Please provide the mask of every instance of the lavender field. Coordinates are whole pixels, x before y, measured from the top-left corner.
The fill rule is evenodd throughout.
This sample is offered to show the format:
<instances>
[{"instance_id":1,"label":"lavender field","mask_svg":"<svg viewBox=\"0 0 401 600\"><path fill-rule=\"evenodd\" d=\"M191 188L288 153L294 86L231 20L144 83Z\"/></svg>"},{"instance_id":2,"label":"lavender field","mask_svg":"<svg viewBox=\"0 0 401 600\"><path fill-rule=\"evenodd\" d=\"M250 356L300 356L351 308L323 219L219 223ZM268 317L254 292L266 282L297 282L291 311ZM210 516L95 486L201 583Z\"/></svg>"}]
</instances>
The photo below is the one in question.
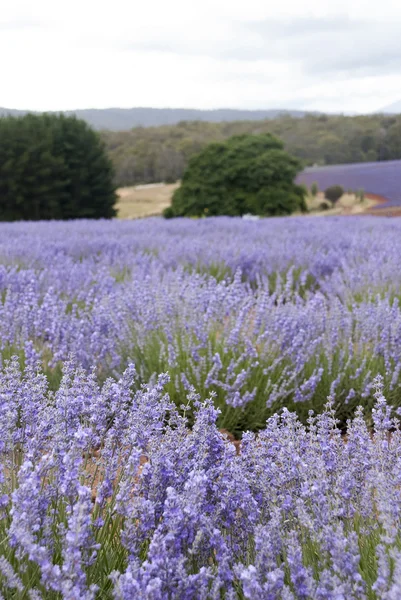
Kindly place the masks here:
<instances>
[{"instance_id":1,"label":"lavender field","mask_svg":"<svg viewBox=\"0 0 401 600\"><path fill-rule=\"evenodd\" d=\"M383 161L332 165L317 167L307 167L297 178L297 182L305 185L309 188L315 181L321 190L325 190L328 187L334 185L341 185L345 190L349 189L356 190L362 189L368 194L378 195L386 201L381 204L381 208L392 208L401 206L401 160L389 160Z\"/></svg>"},{"instance_id":2,"label":"lavender field","mask_svg":"<svg viewBox=\"0 0 401 600\"><path fill-rule=\"evenodd\" d=\"M16 223L0 225L0 426L0 598L31 599L267 599L397 599L401 597L401 435L398 416L401 406L401 221L368 217L295 218L248 221L226 218L164 221L160 219L125 222ZM232 443L222 428L241 439L240 447Z\"/></svg>"}]
</instances>

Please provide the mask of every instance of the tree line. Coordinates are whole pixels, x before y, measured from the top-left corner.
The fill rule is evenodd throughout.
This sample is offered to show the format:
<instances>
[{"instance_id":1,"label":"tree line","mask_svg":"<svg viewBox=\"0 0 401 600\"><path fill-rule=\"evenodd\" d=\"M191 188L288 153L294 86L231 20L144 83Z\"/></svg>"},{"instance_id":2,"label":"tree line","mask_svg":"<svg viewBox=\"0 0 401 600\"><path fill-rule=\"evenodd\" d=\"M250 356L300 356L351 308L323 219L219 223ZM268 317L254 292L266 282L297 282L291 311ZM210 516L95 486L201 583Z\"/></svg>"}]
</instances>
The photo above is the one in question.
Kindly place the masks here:
<instances>
[{"instance_id":1,"label":"tree line","mask_svg":"<svg viewBox=\"0 0 401 600\"><path fill-rule=\"evenodd\" d=\"M301 118L286 115L273 119L261 121L245 121L214 123L192 121L170 126L148 127L139 127L123 132L102 132L102 136L115 170L115 183L119 186L165 181L170 182L181 179L191 157L198 153L210 143L223 142L232 136L236 135L269 133L283 140L285 150L302 161L303 166L401 159L401 116L375 115L350 117L344 116L313 115L309 114Z\"/></svg>"}]
</instances>

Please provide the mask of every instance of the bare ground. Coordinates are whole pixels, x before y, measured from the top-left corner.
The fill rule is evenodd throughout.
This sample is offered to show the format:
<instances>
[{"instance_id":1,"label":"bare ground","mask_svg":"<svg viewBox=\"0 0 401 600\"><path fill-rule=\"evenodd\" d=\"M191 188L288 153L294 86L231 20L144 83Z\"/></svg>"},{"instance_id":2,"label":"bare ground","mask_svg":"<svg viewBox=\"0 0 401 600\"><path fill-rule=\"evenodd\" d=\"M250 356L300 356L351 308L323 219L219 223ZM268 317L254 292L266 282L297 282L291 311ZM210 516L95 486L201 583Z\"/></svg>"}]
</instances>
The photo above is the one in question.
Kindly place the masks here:
<instances>
[{"instance_id":1,"label":"bare ground","mask_svg":"<svg viewBox=\"0 0 401 600\"><path fill-rule=\"evenodd\" d=\"M179 183L169 184L158 183L160 184L152 184L121 188L117 190L118 198L116 207L118 212L118 217L124 219L130 219L160 215L166 207L170 205L173 192L179 187Z\"/></svg>"}]
</instances>

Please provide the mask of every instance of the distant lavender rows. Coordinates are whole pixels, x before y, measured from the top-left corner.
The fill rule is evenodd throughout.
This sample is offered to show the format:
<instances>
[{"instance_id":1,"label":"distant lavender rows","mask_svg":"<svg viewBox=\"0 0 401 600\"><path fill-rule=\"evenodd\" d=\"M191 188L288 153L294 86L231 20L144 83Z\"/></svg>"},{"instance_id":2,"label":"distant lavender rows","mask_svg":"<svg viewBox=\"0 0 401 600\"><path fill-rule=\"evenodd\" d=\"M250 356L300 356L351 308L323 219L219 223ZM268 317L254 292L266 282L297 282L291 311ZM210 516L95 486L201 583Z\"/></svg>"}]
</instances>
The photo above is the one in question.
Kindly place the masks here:
<instances>
[{"instance_id":1,"label":"distant lavender rows","mask_svg":"<svg viewBox=\"0 0 401 600\"><path fill-rule=\"evenodd\" d=\"M297 177L297 182L305 184L309 187L315 182L318 184L320 190L324 190L328 187L334 185L341 185L345 190L350 189L357 190L362 189L368 194L379 195L388 201L380 207L396 207L401 206L401 160L387 161L366 163L348 164L307 168Z\"/></svg>"},{"instance_id":2,"label":"distant lavender rows","mask_svg":"<svg viewBox=\"0 0 401 600\"><path fill-rule=\"evenodd\" d=\"M372 379L379 373L383 376L387 397L393 404L400 405L401 361L401 222L396 220L351 217L318 219L304 218L263 220L252 222L229 218L167 221L153 219L131 222L90 222L1 224L0 230L0 350L4 357L23 351L28 359L41 358L51 371L72 354L85 369L95 368L101 379L119 374L133 361L143 382L154 379L160 372L170 372L169 393L179 404L193 386L204 397L214 391L224 424L232 430L262 427L265 417L282 405L320 409L332 393L344 419L358 404L371 398Z\"/></svg>"}]
</instances>

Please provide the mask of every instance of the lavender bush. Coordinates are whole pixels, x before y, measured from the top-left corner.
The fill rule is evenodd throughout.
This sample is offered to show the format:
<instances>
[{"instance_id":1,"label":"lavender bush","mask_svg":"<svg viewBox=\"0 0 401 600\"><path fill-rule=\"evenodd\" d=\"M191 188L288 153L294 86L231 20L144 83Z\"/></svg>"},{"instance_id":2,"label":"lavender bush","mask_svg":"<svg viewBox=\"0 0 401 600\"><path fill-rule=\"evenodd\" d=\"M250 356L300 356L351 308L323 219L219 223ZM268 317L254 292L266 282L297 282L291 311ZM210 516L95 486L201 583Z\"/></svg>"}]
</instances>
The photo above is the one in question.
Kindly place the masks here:
<instances>
[{"instance_id":1,"label":"lavender bush","mask_svg":"<svg viewBox=\"0 0 401 600\"><path fill-rule=\"evenodd\" d=\"M156 381L132 392L138 374L131 365L119 380L109 379L100 387L94 373L88 373L73 362L66 362L58 392L49 392L46 378L33 360L22 373L16 359L5 364L0 376L0 418L3 433L0 445L0 591L2 598L124 599L176 600L217 599L398 599L401 593L400 494L401 432L398 417L393 415L382 394L382 378L375 379L374 432L367 427L361 407L348 425L348 437L345 442L337 425L331 399L321 415L310 414L306 427L287 409L269 419L263 432L244 434L240 454L216 427L218 412L211 399L202 401L191 391L181 414L165 392L169 376L161 374ZM193 428L188 427L188 412L192 411Z\"/></svg>"},{"instance_id":2,"label":"lavender bush","mask_svg":"<svg viewBox=\"0 0 401 600\"><path fill-rule=\"evenodd\" d=\"M305 423L310 408L321 412L328 395L332 395L337 416L343 425L361 403L370 419L373 377L381 373L389 404L401 406L401 326L400 289L401 222L393 219L351 218L266 219L256 222L228 218L166 222L158 218L132 222L93 222L0 224L0 352L4 360L18 354L23 362L40 357L53 390L59 386L62 365L72 353L86 371L95 366L98 381L120 376L130 362L136 365L139 383L154 382L160 372L170 373L167 391L178 407L193 385L204 400L213 392L215 406L220 409L219 425L235 432L263 427L265 420L283 406L293 409Z\"/></svg>"},{"instance_id":3,"label":"lavender bush","mask_svg":"<svg viewBox=\"0 0 401 600\"><path fill-rule=\"evenodd\" d=\"M250 222L233 219L122 222L22 224L1 224L0 250L0 598L22 600L56 599L75 600L182 600L397 599L401 597L401 431L400 424L401 344L400 273L401 223L377 219L304 219ZM243 432L240 450L219 429Z\"/></svg>"}]
</instances>

